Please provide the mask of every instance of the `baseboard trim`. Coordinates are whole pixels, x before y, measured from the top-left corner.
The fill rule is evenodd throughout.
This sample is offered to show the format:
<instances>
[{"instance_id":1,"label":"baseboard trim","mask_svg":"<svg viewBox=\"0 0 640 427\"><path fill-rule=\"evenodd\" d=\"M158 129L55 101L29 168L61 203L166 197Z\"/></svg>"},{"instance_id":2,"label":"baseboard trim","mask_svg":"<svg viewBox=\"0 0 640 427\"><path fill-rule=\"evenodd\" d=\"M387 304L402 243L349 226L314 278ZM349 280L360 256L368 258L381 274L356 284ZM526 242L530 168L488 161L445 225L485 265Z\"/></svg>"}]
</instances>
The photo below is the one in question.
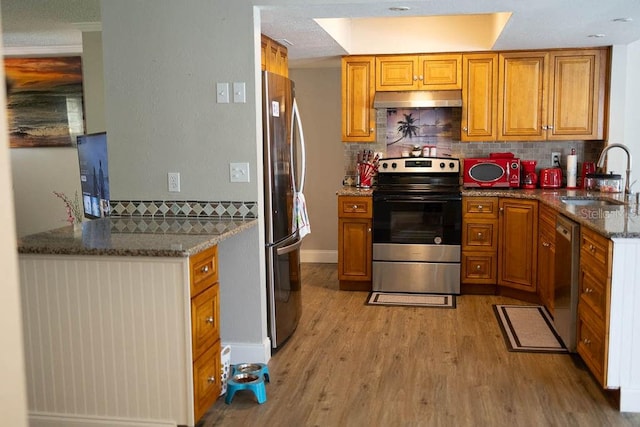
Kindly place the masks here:
<instances>
[{"instance_id":1,"label":"baseboard trim","mask_svg":"<svg viewBox=\"0 0 640 427\"><path fill-rule=\"evenodd\" d=\"M335 250L301 250L301 254L300 258L302 263L338 263L338 252Z\"/></svg>"},{"instance_id":2,"label":"baseboard trim","mask_svg":"<svg viewBox=\"0 0 640 427\"><path fill-rule=\"evenodd\" d=\"M62 414L33 412L28 415L30 427L103 427L107 426L128 427L176 427L176 421L156 420L131 419L103 416L77 416L66 414Z\"/></svg>"}]
</instances>

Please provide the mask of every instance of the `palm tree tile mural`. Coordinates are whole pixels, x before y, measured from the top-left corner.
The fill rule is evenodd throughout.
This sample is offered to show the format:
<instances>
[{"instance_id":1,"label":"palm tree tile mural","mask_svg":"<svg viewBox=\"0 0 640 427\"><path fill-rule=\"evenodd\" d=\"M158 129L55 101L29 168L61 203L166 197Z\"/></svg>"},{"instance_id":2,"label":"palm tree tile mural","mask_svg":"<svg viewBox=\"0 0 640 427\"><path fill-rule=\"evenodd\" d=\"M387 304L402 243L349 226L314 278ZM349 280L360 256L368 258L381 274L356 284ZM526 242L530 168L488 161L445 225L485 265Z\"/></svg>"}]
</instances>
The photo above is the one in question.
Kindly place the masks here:
<instances>
[{"instance_id":1,"label":"palm tree tile mural","mask_svg":"<svg viewBox=\"0 0 640 427\"><path fill-rule=\"evenodd\" d=\"M436 146L438 150L438 155L447 155L451 149L451 141L460 141L460 108L430 108L428 109L387 109L386 145L387 149L386 157L399 157L408 153L417 148L421 149L425 146Z\"/></svg>"}]
</instances>

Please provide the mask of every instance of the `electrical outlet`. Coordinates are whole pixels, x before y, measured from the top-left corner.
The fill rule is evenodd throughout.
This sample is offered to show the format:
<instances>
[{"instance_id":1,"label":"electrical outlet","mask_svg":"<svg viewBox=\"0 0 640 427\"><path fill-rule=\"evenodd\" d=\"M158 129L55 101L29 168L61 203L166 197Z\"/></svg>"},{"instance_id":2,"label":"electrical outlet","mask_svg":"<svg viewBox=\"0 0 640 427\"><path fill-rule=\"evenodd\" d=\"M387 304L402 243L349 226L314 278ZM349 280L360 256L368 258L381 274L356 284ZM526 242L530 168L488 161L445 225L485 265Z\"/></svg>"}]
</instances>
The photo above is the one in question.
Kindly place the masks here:
<instances>
[{"instance_id":1,"label":"electrical outlet","mask_svg":"<svg viewBox=\"0 0 640 427\"><path fill-rule=\"evenodd\" d=\"M554 167L560 167L561 155L561 153L559 152L552 152L551 155L551 166Z\"/></svg>"},{"instance_id":2,"label":"electrical outlet","mask_svg":"<svg viewBox=\"0 0 640 427\"><path fill-rule=\"evenodd\" d=\"M171 192L180 192L180 173L174 172L169 172L168 175L168 191Z\"/></svg>"}]
</instances>

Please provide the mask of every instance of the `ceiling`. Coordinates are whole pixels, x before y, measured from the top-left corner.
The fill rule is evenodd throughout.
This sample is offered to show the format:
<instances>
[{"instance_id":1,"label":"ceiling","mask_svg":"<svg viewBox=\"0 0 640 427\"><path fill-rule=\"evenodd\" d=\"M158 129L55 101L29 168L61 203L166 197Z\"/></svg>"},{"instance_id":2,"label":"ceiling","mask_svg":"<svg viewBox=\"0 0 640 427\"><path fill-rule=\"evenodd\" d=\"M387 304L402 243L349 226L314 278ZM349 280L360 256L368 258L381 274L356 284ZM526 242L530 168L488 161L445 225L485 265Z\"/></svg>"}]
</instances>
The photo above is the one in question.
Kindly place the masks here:
<instances>
[{"instance_id":1,"label":"ceiling","mask_svg":"<svg viewBox=\"0 0 640 427\"><path fill-rule=\"evenodd\" d=\"M627 44L640 40L640 0L545 0L527 1L501 0L437 0L407 1L327 0L325 5L313 0L308 0L285 6L268 6L261 8L262 32L286 45L288 49L290 67L335 65L338 57L347 54L526 49L563 47L580 47ZM81 30L100 22L100 0L1 0L3 36L6 52L10 53L37 48L61 49L81 46ZM342 46L314 19L348 18L340 21L322 21L324 25L332 25L343 37ZM393 7L405 7L409 10L389 10ZM471 21L475 18L467 15L475 15L485 21ZM615 21L621 18L631 18L630 22Z\"/></svg>"}]
</instances>

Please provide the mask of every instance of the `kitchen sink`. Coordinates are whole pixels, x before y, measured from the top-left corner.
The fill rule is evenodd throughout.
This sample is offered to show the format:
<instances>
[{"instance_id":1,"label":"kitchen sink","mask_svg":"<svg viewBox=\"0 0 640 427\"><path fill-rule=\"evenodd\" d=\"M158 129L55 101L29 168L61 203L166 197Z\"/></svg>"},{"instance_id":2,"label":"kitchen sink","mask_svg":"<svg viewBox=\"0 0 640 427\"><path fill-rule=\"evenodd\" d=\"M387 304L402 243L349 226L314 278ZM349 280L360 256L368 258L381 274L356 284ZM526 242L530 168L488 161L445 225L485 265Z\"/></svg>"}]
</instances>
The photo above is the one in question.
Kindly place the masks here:
<instances>
[{"instance_id":1,"label":"kitchen sink","mask_svg":"<svg viewBox=\"0 0 640 427\"><path fill-rule=\"evenodd\" d=\"M560 198L561 202L569 205L588 206L611 206L622 205L625 203L609 199L597 198Z\"/></svg>"}]
</instances>

